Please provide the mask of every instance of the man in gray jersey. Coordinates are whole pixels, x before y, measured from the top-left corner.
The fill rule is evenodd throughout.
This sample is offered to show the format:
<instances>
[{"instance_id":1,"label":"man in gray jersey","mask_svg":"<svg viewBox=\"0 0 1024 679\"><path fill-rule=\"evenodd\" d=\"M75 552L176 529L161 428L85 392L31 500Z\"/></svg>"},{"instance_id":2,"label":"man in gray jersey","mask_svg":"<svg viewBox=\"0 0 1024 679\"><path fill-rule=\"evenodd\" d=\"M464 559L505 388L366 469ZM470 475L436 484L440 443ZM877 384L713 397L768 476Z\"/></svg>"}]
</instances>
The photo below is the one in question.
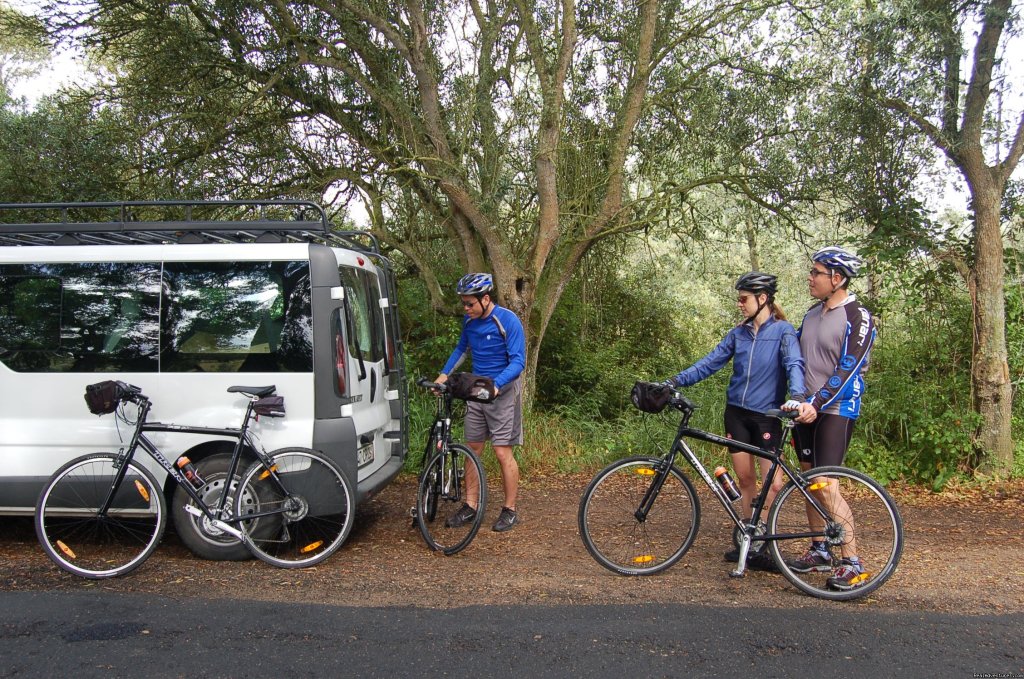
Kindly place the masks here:
<instances>
[{"instance_id":1,"label":"man in gray jersey","mask_svg":"<svg viewBox=\"0 0 1024 679\"><path fill-rule=\"evenodd\" d=\"M863 374L867 369L870 352L876 333L871 315L848 290L849 281L858 274L862 260L840 247L828 247L814 253L808 279L809 293L818 301L806 314L798 332L801 351L805 361L805 384L810 396L795 407L799 411L794 432L794 443L803 469L842 464L852 435L853 425L860 412L860 400L864 390ZM833 482L829 488L818 491L821 501L847 527L846 540L841 546L839 562L834 564L828 546L822 541L813 541L805 555L786 563L797 572L834 571L827 583L831 588L843 591L854 589L864 581L864 568L858 556L852 512L840 493L837 483ZM808 508L808 517L813 529L820 529L820 518Z\"/></svg>"}]
</instances>

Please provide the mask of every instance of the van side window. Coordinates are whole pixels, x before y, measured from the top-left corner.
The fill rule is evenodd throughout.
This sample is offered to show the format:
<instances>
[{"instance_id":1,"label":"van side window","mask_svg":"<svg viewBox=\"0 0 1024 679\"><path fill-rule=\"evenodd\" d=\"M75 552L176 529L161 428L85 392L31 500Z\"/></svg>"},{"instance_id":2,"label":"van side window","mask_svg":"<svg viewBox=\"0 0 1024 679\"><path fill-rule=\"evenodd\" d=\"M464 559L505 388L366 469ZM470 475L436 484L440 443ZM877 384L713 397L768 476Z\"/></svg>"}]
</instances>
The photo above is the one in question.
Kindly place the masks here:
<instances>
[{"instance_id":1,"label":"van side window","mask_svg":"<svg viewBox=\"0 0 1024 679\"><path fill-rule=\"evenodd\" d=\"M161 324L161 372L312 372L312 312L308 262L243 262L166 262L164 268L164 301Z\"/></svg>"},{"instance_id":2,"label":"van side window","mask_svg":"<svg viewBox=\"0 0 1024 679\"><path fill-rule=\"evenodd\" d=\"M380 296L375 275L366 271L342 265L339 271L352 315L352 326L354 331L349 338L349 350L353 357L361 356L364 361L376 362L384 359L384 343L383 320L379 302Z\"/></svg>"},{"instance_id":3,"label":"van side window","mask_svg":"<svg viewBox=\"0 0 1024 679\"><path fill-rule=\"evenodd\" d=\"M62 263L58 264L10 265L0 268L0 356L12 370L28 372L90 372L99 371L156 372L157 355L160 265L153 263Z\"/></svg>"}]
</instances>

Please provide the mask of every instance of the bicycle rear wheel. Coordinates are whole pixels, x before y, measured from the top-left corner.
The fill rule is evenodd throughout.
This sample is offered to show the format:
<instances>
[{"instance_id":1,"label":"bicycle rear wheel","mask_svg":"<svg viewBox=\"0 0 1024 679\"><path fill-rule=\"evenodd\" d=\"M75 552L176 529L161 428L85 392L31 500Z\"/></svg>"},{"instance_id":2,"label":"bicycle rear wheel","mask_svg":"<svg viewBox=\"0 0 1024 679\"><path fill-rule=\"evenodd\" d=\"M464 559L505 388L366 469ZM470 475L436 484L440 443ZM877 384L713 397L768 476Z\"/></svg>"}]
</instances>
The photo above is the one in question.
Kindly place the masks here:
<instances>
[{"instance_id":1,"label":"bicycle rear wheel","mask_svg":"<svg viewBox=\"0 0 1024 679\"><path fill-rule=\"evenodd\" d=\"M819 502L825 505L829 484L834 484L850 511L837 510L827 521L814 510L810 510L813 527L809 527L809 505L793 481L788 483L780 492L771 508L768 519L768 532L773 535L790 535L795 537L771 541L770 548L777 565L784 576L801 591L816 597L832 600L847 600L866 596L880 587L896 570L903 548L903 531L900 513L891 497L878 483L863 473L843 467L819 467L800 474L805 486ZM863 565L865 577L849 585L829 581L845 552L845 556L857 556ZM812 564L796 562L808 551L812 532L815 540L827 541L831 563Z\"/></svg>"},{"instance_id":2,"label":"bicycle rear wheel","mask_svg":"<svg viewBox=\"0 0 1024 679\"><path fill-rule=\"evenodd\" d=\"M100 515L100 509L107 499L116 471L117 456L105 452L78 458L61 467L50 479L41 493L36 507L35 528L40 543L47 555L62 569L79 576L92 579L109 578L126 574L138 567L156 549L165 528L166 514L165 498L153 475L134 460L125 463L127 468L109 509Z\"/></svg>"},{"instance_id":3,"label":"bicycle rear wheel","mask_svg":"<svg viewBox=\"0 0 1024 679\"><path fill-rule=\"evenodd\" d=\"M453 555L465 549L472 542L480 527L486 507L486 479L483 466L475 453L464 445L454 444L448 450L437 453L430 459L421 475L418 486L416 520L425 541L431 548L447 555ZM461 510L464 504L477 509L471 517ZM476 481L474 491L469 489L466 479L475 475Z\"/></svg>"},{"instance_id":4,"label":"bicycle rear wheel","mask_svg":"<svg viewBox=\"0 0 1024 679\"><path fill-rule=\"evenodd\" d=\"M336 465L317 451L303 448L286 448L270 452L271 470L258 461L241 478L235 506L235 516L245 519L238 524L247 536L246 543L256 557L269 564L283 568L309 567L323 561L337 550L348 536L354 520L354 494L351 484Z\"/></svg>"},{"instance_id":5,"label":"bicycle rear wheel","mask_svg":"<svg viewBox=\"0 0 1024 679\"><path fill-rule=\"evenodd\" d=\"M587 550L605 568L622 575L649 575L665 570L677 562L691 546L699 529L700 515L699 499L689 479L676 466L672 466L647 516L641 522L636 515L644 496L657 478L657 470L664 460L651 457L632 457L615 462L597 474L581 497L578 514L579 531Z\"/></svg>"}]
</instances>

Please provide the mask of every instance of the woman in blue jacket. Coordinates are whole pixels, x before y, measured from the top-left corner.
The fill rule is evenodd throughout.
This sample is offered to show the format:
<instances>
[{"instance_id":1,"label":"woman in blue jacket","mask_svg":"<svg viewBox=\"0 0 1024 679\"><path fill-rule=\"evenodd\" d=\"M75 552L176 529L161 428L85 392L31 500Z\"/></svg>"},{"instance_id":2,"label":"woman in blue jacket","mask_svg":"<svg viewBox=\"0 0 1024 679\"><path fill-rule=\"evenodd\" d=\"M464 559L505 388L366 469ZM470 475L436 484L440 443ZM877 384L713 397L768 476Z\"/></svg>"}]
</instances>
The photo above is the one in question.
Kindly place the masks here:
<instances>
[{"instance_id":1,"label":"woman in blue jacket","mask_svg":"<svg viewBox=\"0 0 1024 679\"><path fill-rule=\"evenodd\" d=\"M738 292L737 303L745 320L732 329L710 353L668 381L674 386L691 386L712 375L732 359L733 373L726 395L727 401L724 417L727 438L767 448L778 448L781 444L782 427L779 419L763 415L767 410L780 407L786 400L787 384L791 399L802 401L805 397L804 364L796 331L774 299L777 289L777 276L754 271L742 275L734 285ZM756 457L742 451L730 449L733 465L742 494L741 516L750 517L752 500L757 492ZM783 484L782 476L777 474L771 492L766 500L769 504ZM738 560L738 549L725 553L726 561ZM761 459L762 476L771 463Z\"/></svg>"}]
</instances>

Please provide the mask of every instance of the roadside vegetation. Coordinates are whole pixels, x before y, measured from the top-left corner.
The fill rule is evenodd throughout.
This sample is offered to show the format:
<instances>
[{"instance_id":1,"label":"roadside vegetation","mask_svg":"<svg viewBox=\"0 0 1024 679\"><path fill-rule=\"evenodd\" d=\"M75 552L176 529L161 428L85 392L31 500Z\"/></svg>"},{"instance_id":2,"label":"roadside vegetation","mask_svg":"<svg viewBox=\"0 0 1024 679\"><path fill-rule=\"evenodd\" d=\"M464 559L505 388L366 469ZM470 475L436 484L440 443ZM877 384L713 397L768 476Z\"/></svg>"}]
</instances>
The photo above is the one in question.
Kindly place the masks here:
<instances>
[{"instance_id":1,"label":"roadside vegetation","mask_svg":"<svg viewBox=\"0 0 1024 679\"><path fill-rule=\"evenodd\" d=\"M1024 193L1018 164L1024 151L1020 5L1010 0L941 5L915 0L738 3L714 0L512 2L313 0L266 3L139 0L54 3L39 16L27 16L0 0L0 202L290 197L324 202L339 227L368 229L379 239L401 274L399 304L410 377L435 375L457 340L460 314L453 284L464 271L493 271L501 303L522 316L529 337L527 441L520 455L526 475L577 471L665 444L677 423L669 416L642 416L627 403L634 379L664 379L701 357L736 320L733 282L744 270L759 269L780 275L782 304L795 324L810 304L804 283L810 252L826 244L849 245L867 258L869 274L852 287L878 318L879 332L849 462L885 482L900 480L934 489L979 478L1024 476ZM50 53L71 46L80 50L91 78L36 101L17 94L19 85L46 69ZM726 373L690 389L701 427L720 430ZM411 385L413 470L432 400Z\"/></svg>"}]
</instances>

